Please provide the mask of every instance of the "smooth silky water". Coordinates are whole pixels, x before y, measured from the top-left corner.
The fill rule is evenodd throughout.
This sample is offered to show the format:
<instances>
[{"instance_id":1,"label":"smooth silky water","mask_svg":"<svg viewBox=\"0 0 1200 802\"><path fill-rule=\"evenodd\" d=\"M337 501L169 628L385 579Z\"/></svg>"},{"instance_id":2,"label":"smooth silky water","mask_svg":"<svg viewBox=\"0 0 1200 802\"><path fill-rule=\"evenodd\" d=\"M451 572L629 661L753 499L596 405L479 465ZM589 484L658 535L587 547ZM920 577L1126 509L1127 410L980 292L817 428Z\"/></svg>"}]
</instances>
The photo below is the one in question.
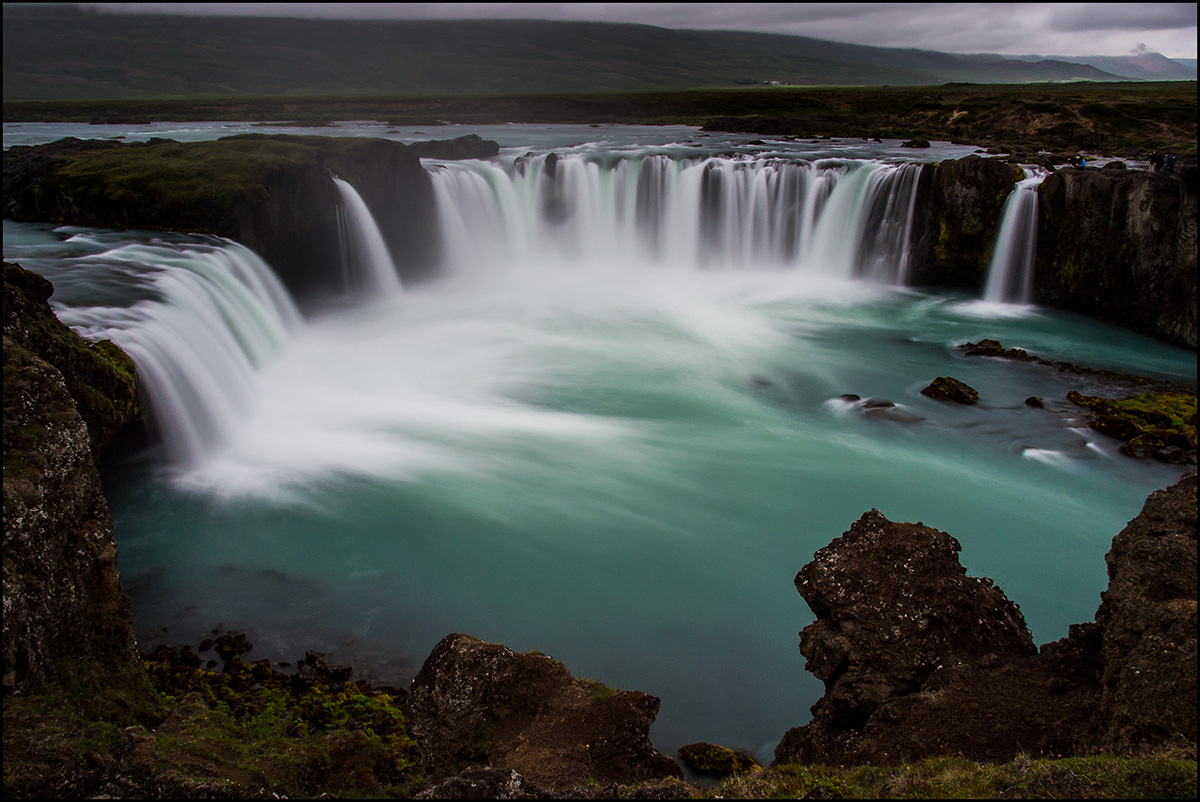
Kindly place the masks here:
<instances>
[{"instance_id":1,"label":"smooth silky water","mask_svg":"<svg viewBox=\"0 0 1200 802\"><path fill-rule=\"evenodd\" d=\"M699 739L750 750L766 761L786 729L806 722L822 684L804 671L796 634L813 616L792 585L799 568L868 509L946 530L962 543L961 561L971 575L988 575L1020 606L1038 644L1065 636L1069 624L1092 620L1106 581L1104 553L1150 492L1175 481L1180 468L1125 458L1064 397L1094 385L1041 366L961 356L954 346L988 336L1047 357L1196 384L1195 355L1077 315L903 288L915 171L885 152L866 162L800 153L730 158L658 141L653 147L560 145L556 178L547 178L543 149L528 159L524 143L509 145L495 163L427 163L435 182L447 258L440 280L355 298L354 286L380 286L375 264L342 264L348 297L300 314L262 260L232 242L203 237L4 223L5 257L52 279L59 316L89 338L110 337L132 353L146 382L160 445L105 467L104 477L141 644L198 642L215 628L243 629L256 646L250 657L294 661L308 649L324 650L370 679L406 684L438 639L452 631L554 655L575 673L663 699L652 737L665 752ZM926 399L918 391L941 374L955 376L980 390L980 405L962 408ZM869 418L840 395L891 400L915 422ZM1045 411L1023 405L1030 394L1046 398ZM347 234L361 229L347 200Z\"/></svg>"}]
</instances>

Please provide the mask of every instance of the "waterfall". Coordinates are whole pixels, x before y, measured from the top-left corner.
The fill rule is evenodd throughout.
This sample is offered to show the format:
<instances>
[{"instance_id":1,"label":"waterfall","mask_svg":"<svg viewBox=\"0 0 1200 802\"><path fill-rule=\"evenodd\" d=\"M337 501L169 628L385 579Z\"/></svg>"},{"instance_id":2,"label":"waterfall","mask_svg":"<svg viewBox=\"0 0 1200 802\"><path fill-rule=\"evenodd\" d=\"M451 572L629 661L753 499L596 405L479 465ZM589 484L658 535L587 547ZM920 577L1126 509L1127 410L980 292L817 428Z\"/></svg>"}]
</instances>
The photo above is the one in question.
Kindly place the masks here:
<instances>
[{"instance_id":1,"label":"waterfall","mask_svg":"<svg viewBox=\"0 0 1200 802\"><path fill-rule=\"evenodd\" d=\"M1016 184L1005 203L998 230L984 294L985 302L1028 304L1032 297L1033 265L1036 246L1037 220L1037 188L1046 174L1031 168L1025 168L1026 178Z\"/></svg>"},{"instance_id":2,"label":"waterfall","mask_svg":"<svg viewBox=\"0 0 1200 802\"><path fill-rule=\"evenodd\" d=\"M295 305L268 265L251 251L231 241L192 242L180 247L156 241L126 245L74 261L98 280L108 274L136 299L126 305L67 306L55 310L61 319L87 339L111 339L129 355L136 366L154 423L159 430L170 462L179 466L192 465L219 449L255 402L257 371L281 351L302 323Z\"/></svg>"},{"instance_id":3,"label":"waterfall","mask_svg":"<svg viewBox=\"0 0 1200 802\"><path fill-rule=\"evenodd\" d=\"M885 283L902 283L907 271L910 231L920 165L868 161L707 158L672 158L659 154L637 156L606 163L578 156L524 157L509 167L485 162L440 163L431 167L449 270L513 270L581 264L605 265L650 262L697 268L790 267L846 279L864 278Z\"/></svg>"},{"instance_id":4,"label":"waterfall","mask_svg":"<svg viewBox=\"0 0 1200 802\"><path fill-rule=\"evenodd\" d=\"M348 267L347 276L363 283L362 290L369 295L386 297L398 295L401 291L401 283L385 241L368 207L356 190L347 182L334 176L334 181L341 196L345 217L345 225L339 227L346 236L343 249Z\"/></svg>"}]
</instances>

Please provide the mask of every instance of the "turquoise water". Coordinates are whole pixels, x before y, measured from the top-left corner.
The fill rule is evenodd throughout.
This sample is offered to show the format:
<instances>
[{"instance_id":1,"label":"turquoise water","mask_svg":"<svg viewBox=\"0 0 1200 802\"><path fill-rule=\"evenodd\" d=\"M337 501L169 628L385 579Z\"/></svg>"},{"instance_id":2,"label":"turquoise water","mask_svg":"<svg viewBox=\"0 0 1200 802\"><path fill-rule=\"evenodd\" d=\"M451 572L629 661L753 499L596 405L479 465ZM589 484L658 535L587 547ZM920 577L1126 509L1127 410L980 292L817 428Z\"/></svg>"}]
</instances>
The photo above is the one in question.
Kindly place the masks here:
<instances>
[{"instance_id":1,"label":"turquoise water","mask_svg":"<svg viewBox=\"0 0 1200 802\"><path fill-rule=\"evenodd\" d=\"M163 432L187 431L183 449L156 447L104 467L105 487L116 524L122 574L144 650L159 642L196 644L216 628L245 630L256 647L249 657L294 661L310 648L328 652L370 679L406 684L439 638L454 631L552 655L577 674L663 699L651 737L664 752L699 739L750 750L766 761L786 729L806 723L823 687L803 669L797 634L813 617L792 584L798 569L873 507L894 520L920 521L956 536L967 572L990 577L1021 607L1037 644L1063 637L1071 623L1092 620L1107 582L1103 554L1149 493L1176 480L1180 468L1125 458L1064 397L1094 386L1040 365L962 357L955 345L987 337L1055 359L1196 384L1196 355L1080 316L847 279L821 270L822 247L787 269L741 262L721 269L636 256L636 249L603 245L630 235L614 217L587 259L563 258L551 230L513 222L541 203L515 180L502 206L480 196L459 222L474 240L444 278L371 303L350 299L297 317L269 292L270 269L226 241L172 235L4 224L5 256L52 278L59 315L91 337L109 336L150 360L188 353L181 367L161 367L164 390L150 406ZM979 390L978 406L944 405L919 394L931 379L949 374ZM601 209L617 183L604 173L575 185L575 208ZM893 400L909 421L869 418L839 395ZM522 245L479 239L489 214ZM210 288L230 270L256 289ZM192 365L204 379L171 385ZM1030 394L1045 398L1044 411L1023 405ZM726 164L730 177L755 168ZM828 207L854 211L845 197ZM226 324L233 334L207 343Z\"/></svg>"},{"instance_id":2,"label":"turquoise water","mask_svg":"<svg viewBox=\"0 0 1200 802\"><path fill-rule=\"evenodd\" d=\"M663 270L436 284L405 292L392 306L329 313L310 321L259 374L255 400L229 444L190 469L167 466L155 450L106 468L105 485L117 526L123 579L132 598L141 643L196 643L214 627L246 629L256 647L251 656L295 661L308 647L328 651L376 679L407 682L439 637L453 631L551 654L580 675L658 695L664 702L652 736L664 750L702 739L769 754L786 729L804 723L822 688L803 668L796 634L812 617L791 583L799 568L868 509L943 529L959 539L967 572L991 577L1019 604L1038 643L1065 636L1069 623L1091 620L1106 582L1103 554L1149 492L1174 481L1179 468L1124 458L1104 438L1081 427L1065 391L1089 386L1041 366L961 357L953 345L989 336L1042 355L1195 382L1193 355L1087 319L1045 310L980 306L965 298L757 271L730 273ZM979 389L981 405L963 408L928 400L918 391L937 375L953 375ZM911 424L866 418L837 398L844 393L891 400L922 420ZM24 259L53 278L78 272L78 264ZM1047 411L1023 406L1029 394L1046 398ZM6 228L6 253L17 236Z\"/></svg>"}]
</instances>

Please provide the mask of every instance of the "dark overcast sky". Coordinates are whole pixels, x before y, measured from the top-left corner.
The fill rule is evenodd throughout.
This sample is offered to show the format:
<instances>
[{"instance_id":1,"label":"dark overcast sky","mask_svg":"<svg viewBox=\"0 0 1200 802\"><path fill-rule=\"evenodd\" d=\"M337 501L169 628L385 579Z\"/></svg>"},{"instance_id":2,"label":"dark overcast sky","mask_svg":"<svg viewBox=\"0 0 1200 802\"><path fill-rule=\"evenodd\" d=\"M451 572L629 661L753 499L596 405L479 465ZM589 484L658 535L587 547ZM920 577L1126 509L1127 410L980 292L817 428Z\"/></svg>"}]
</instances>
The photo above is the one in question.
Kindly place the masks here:
<instances>
[{"instance_id":1,"label":"dark overcast sky","mask_svg":"<svg viewBox=\"0 0 1200 802\"><path fill-rule=\"evenodd\" d=\"M794 34L842 42L888 47L910 47L944 52L1059 55L1126 55L1141 45L1174 58L1196 58L1197 8L1196 3L889 3L342 3L104 3L84 5L123 11L342 18L447 19L474 18L526 18L634 22L672 28L726 29Z\"/></svg>"}]
</instances>

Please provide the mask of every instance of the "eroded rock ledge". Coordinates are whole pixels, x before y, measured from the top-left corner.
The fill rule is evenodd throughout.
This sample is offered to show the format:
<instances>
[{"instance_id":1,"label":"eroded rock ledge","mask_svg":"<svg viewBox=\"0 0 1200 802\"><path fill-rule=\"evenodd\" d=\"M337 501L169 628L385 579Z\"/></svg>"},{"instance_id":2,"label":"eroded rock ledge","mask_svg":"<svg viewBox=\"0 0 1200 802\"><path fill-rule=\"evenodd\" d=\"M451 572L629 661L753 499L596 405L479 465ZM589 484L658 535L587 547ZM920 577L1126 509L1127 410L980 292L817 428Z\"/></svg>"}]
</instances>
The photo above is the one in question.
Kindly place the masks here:
<instances>
[{"instance_id":1,"label":"eroded rock ledge","mask_svg":"<svg viewBox=\"0 0 1200 802\"><path fill-rule=\"evenodd\" d=\"M813 762L832 764L893 763L952 753L979 760L1004 761L1021 754L1073 754L1095 749L1126 751L1167 745L1196 750L1196 475L1194 470L1173 486L1150 495L1141 513L1116 537L1107 558L1110 582L1094 622L1071 626L1068 637L1035 650L1019 610L988 579L967 577L956 556L960 544L951 536L921 524L893 523L873 509L802 568L795 582L817 619L802 631L800 648L809 669L826 683L826 693L812 709L813 721L788 732L777 748L774 763Z\"/></svg>"}]
</instances>

